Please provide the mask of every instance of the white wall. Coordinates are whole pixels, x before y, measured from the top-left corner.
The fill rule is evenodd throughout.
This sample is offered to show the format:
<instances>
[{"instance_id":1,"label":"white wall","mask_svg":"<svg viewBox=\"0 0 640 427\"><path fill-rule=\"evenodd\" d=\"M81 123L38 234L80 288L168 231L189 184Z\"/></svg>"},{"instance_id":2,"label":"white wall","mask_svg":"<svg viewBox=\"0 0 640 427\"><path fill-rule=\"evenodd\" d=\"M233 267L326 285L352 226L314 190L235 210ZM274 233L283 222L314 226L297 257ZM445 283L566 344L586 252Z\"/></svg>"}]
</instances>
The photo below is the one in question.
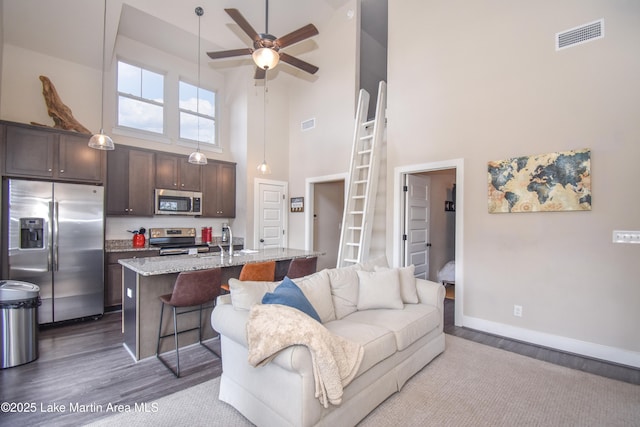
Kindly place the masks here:
<instances>
[{"instance_id":1,"label":"white wall","mask_svg":"<svg viewBox=\"0 0 640 427\"><path fill-rule=\"evenodd\" d=\"M307 79L303 78L292 80L290 84L289 146L289 191L291 196L304 196L306 178L344 173L348 171L353 133L357 88L356 60L358 56L357 37L359 26L357 15L358 1L352 0L336 12L326 26L319 28L318 44L320 48L308 56L308 61L316 65L320 68L315 78ZM304 215L289 213L289 247L304 249ZM301 132L301 121L316 118L316 129ZM355 15L351 20L348 16L348 10L354 11Z\"/></svg>"},{"instance_id":2,"label":"white wall","mask_svg":"<svg viewBox=\"0 0 640 427\"><path fill-rule=\"evenodd\" d=\"M638 336L640 289L640 245L612 245L612 229L640 229L640 203L632 186L639 181L640 135L640 54L639 3L620 0L577 0L536 2L413 0L389 3L389 77L388 168L460 158L464 158L464 323L469 326L640 366L640 342ZM516 214L487 214L487 164L490 160L582 148L592 148L593 211ZM554 33L604 17L606 38L558 52L554 50ZM523 305L523 318L513 317L513 304ZM388 229L392 229L394 218L387 218Z\"/></svg>"}]
</instances>

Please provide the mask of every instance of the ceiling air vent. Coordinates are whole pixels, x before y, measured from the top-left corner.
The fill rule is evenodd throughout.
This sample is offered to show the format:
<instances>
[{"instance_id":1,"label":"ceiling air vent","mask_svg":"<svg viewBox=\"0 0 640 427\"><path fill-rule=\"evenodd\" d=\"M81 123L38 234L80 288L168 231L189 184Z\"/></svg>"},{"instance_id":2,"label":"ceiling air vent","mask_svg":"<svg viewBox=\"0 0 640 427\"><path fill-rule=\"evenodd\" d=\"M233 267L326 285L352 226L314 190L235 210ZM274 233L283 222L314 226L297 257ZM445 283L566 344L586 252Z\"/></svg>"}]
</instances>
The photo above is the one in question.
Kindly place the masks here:
<instances>
[{"instance_id":1,"label":"ceiling air vent","mask_svg":"<svg viewBox=\"0 0 640 427\"><path fill-rule=\"evenodd\" d=\"M301 131L306 131L315 128L315 118L312 118L301 122Z\"/></svg>"},{"instance_id":2,"label":"ceiling air vent","mask_svg":"<svg viewBox=\"0 0 640 427\"><path fill-rule=\"evenodd\" d=\"M601 19L596 21L573 28L556 34L556 51L571 47L604 37L604 20Z\"/></svg>"}]
</instances>

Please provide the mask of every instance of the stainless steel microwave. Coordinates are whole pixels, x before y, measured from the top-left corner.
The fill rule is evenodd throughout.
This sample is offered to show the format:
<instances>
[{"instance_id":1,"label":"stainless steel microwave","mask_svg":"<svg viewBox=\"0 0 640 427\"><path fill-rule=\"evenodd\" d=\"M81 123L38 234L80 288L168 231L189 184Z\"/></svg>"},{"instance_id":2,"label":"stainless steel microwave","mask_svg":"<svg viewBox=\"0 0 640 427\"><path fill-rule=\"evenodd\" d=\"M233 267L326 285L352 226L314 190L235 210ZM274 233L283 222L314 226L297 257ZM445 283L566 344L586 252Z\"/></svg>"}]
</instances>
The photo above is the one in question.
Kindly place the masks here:
<instances>
[{"instance_id":1,"label":"stainless steel microwave","mask_svg":"<svg viewBox=\"0 0 640 427\"><path fill-rule=\"evenodd\" d=\"M202 193L198 192L164 189L155 189L155 214L162 215L202 215Z\"/></svg>"}]
</instances>

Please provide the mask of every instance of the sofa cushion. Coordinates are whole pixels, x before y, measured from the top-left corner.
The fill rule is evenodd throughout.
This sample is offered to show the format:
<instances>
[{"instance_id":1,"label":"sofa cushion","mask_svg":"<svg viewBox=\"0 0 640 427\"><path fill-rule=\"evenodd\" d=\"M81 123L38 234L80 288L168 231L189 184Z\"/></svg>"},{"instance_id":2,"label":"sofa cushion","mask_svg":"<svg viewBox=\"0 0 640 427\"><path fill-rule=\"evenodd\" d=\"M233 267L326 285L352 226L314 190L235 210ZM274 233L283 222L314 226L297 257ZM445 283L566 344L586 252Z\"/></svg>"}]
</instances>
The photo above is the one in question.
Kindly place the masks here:
<instances>
[{"instance_id":1,"label":"sofa cushion","mask_svg":"<svg viewBox=\"0 0 640 427\"><path fill-rule=\"evenodd\" d=\"M361 344L364 350L363 359L356 375L356 377L381 361L392 355L396 352L396 342L394 334L386 328L378 326L355 322L351 322L345 319L329 322L324 325L329 331L348 340Z\"/></svg>"},{"instance_id":2,"label":"sofa cushion","mask_svg":"<svg viewBox=\"0 0 640 427\"><path fill-rule=\"evenodd\" d=\"M443 316L436 307L424 304L405 304L403 310L383 309L359 311L351 314L344 320L371 325L376 325L387 329L393 332L396 340L397 350L402 351L420 338L438 327Z\"/></svg>"},{"instance_id":3,"label":"sofa cushion","mask_svg":"<svg viewBox=\"0 0 640 427\"><path fill-rule=\"evenodd\" d=\"M281 282L248 281L241 281L232 277L229 281L229 285L232 305L236 309L250 310L251 306L261 302L265 293L273 291Z\"/></svg>"},{"instance_id":4,"label":"sofa cushion","mask_svg":"<svg viewBox=\"0 0 640 427\"><path fill-rule=\"evenodd\" d=\"M285 277L281 284L277 286L273 292L269 292L264 295L262 299L262 304L276 304L285 305L296 309L306 314L321 323L321 320L317 312L301 290L292 280L287 277Z\"/></svg>"},{"instance_id":5,"label":"sofa cushion","mask_svg":"<svg viewBox=\"0 0 640 427\"><path fill-rule=\"evenodd\" d=\"M330 280L330 285L336 319L340 319L356 311L358 299L358 289L359 283L356 271L362 268L357 264L348 267L328 269L326 271Z\"/></svg>"},{"instance_id":6,"label":"sofa cushion","mask_svg":"<svg viewBox=\"0 0 640 427\"><path fill-rule=\"evenodd\" d=\"M419 300L417 292L415 273L415 265L411 264L410 266L398 268L400 283L400 292L403 303L413 304L417 304ZM375 271L383 271L389 268L375 266Z\"/></svg>"},{"instance_id":7,"label":"sofa cushion","mask_svg":"<svg viewBox=\"0 0 640 427\"><path fill-rule=\"evenodd\" d=\"M299 287L318 313L323 324L336 318L335 310L331 293L330 280L326 269L300 278L292 279L295 284Z\"/></svg>"},{"instance_id":8,"label":"sofa cushion","mask_svg":"<svg viewBox=\"0 0 640 427\"><path fill-rule=\"evenodd\" d=\"M357 307L358 310L378 309L382 308L395 309L403 309L403 304L400 292L400 285L398 269L386 269L388 270L374 272L362 271L357 271L359 282L359 289Z\"/></svg>"}]
</instances>

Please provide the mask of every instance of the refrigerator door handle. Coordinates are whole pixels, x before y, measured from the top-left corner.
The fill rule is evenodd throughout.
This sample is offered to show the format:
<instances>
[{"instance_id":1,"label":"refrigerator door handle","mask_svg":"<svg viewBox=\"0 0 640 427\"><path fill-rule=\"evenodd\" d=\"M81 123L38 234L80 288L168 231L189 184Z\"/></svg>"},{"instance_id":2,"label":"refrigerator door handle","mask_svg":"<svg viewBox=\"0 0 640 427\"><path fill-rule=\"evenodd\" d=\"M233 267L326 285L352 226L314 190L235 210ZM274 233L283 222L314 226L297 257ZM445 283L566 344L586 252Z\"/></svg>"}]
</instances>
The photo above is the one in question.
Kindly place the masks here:
<instances>
[{"instance_id":1,"label":"refrigerator door handle","mask_svg":"<svg viewBox=\"0 0 640 427\"><path fill-rule=\"evenodd\" d=\"M59 259L58 255L59 239L59 222L58 224L59 218L59 203L54 201L53 218L53 271L59 271Z\"/></svg>"},{"instance_id":2,"label":"refrigerator door handle","mask_svg":"<svg viewBox=\"0 0 640 427\"><path fill-rule=\"evenodd\" d=\"M54 202L49 202L48 222L47 227L47 242L46 240L47 248L47 271L53 271L52 246L53 248L53 232L54 210Z\"/></svg>"}]
</instances>

